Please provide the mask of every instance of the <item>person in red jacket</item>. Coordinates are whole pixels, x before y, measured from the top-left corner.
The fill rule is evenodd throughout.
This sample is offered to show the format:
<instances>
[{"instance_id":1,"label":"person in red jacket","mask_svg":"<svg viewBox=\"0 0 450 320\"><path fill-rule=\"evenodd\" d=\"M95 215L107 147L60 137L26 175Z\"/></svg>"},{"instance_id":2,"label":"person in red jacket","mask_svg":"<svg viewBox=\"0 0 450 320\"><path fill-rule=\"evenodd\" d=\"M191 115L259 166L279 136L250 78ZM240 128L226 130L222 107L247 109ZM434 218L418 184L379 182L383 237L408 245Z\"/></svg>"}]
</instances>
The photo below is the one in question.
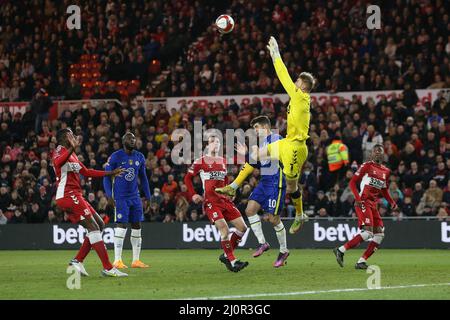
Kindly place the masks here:
<instances>
[{"instance_id":1,"label":"person in red jacket","mask_svg":"<svg viewBox=\"0 0 450 320\"><path fill-rule=\"evenodd\" d=\"M113 177L119 176L124 172L124 168L118 168L112 171L101 171L86 168L84 164L80 161L74 151L81 143L81 137L75 137L70 128L58 130L57 137L58 146L53 155L52 160L56 176L56 184L57 188L55 200L57 206L68 214L69 220L73 223L80 223L88 232L80 249L76 257L70 261L70 265L74 266L83 276L89 276L82 263L92 247L96 251L103 265L104 269L101 275L115 277L122 277L128 275L114 268L110 262L106 248L102 238L101 232L104 226L104 222L95 210L84 198L80 183L80 174L86 177L101 177L109 175Z\"/></svg>"},{"instance_id":2,"label":"person in red jacket","mask_svg":"<svg viewBox=\"0 0 450 320\"><path fill-rule=\"evenodd\" d=\"M382 196L389 202L392 210L397 210L397 205L391 197L389 193L389 183L390 170L386 166L382 165L384 150L382 144L376 144L372 150L372 160L362 164L351 180L349 186L355 198L355 209L358 219L358 226L361 232L348 242L338 248L332 249L339 265L343 268L343 256L346 251L357 246L362 242L371 239L367 249L355 265L355 269L368 269L366 261L377 249L381 243L384 237L384 226L380 214L377 209L377 202ZM358 192L357 184L361 185Z\"/></svg>"}]
</instances>

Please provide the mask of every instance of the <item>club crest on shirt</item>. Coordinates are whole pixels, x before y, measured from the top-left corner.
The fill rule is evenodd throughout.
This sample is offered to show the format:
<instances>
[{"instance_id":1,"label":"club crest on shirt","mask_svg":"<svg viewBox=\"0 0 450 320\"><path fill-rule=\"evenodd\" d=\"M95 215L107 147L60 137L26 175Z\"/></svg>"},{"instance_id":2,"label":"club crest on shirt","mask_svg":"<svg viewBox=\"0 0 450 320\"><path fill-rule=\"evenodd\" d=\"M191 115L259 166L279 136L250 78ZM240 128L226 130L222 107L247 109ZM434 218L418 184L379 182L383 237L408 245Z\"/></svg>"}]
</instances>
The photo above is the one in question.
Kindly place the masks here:
<instances>
[{"instance_id":1,"label":"club crest on shirt","mask_svg":"<svg viewBox=\"0 0 450 320\"><path fill-rule=\"evenodd\" d=\"M135 161L135 165L138 166L139 166L139 161Z\"/></svg>"}]
</instances>

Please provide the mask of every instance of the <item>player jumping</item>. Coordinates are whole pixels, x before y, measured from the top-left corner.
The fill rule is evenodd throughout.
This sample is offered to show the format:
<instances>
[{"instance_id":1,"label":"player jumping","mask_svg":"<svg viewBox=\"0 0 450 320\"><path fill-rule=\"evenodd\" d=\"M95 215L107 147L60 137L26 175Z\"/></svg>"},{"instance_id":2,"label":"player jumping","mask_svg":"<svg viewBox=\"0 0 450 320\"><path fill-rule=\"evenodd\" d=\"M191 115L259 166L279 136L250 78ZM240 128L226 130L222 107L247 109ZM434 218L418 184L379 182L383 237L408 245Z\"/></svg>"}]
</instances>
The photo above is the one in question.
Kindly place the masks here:
<instances>
[{"instance_id":1,"label":"player jumping","mask_svg":"<svg viewBox=\"0 0 450 320\"><path fill-rule=\"evenodd\" d=\"M265 212L270 214L269 219L275 230L280 246L280 252L276 260L273 265L278 268L284 265L289 255L286 238L286 231L282 222L278 214L282 211L286 190L286 183L282 172L282 168L278 165L274 166L272 171L271 160L266 160L252 165L245 163L238 176L231 184L215 190L219 193L234 196L237 190L243 182L253 171L255 167L262 168L272 172L263 173L258 184L251 194L245 211L252 229L259 242L258 247L252 257L258 257L270 248L264 237L260 218L258 213L261 209ZM265 139L263 146L281 139L280 135L272 133L270 119L266 116L260 116L253 119L250 124L255 130L258 135ZM246 146L239 146L244 149L237 152L241 154L246 154Z\"/></svg>"},{"instance_id":2,"label":"player jumping","mask_svg":"<svg viewBox=\"0 0 450 320\"><path fill-rule=\"evenodd\" d=\"M384 153L383 145L377 144L372 148L372 161L363 163L350 181L349 186L355 198L355 209L358 219L358 226L362 232L348 242L338 248L332 249L335 255L338 263L342 268L344 263L343 258L346 251L357 246L362 242L372 239L363 255L357 262L355 266L356 269L368 269L366 261L377 249L381 243L384 237L384 226L380 215L376 207L377 202L381 196L387 200L394 211L397 207L397 205L388 192L388 183L390 174L390 170L382 164ZM360 184L360 193L357 189L356 184Z\"/></svg>"},{"instance_id":3,"label":"player jumping","mask_svg":"<svg viewBox=\"0 0 450 320\"><path fill-rule=\"evenodd\" d=\"M111 171L119 167L123 167L126 171L123 176L110 179L110 177L104 177L103 182L106 195L114 200L115 214L114 220L116 224L114 240L114 244L115 260L113 264L117 269L129 268L122 262L122 252L124 240L127 230L127 223L131 223L131 234L130 239L132 247L133 258L131 268L146 268L150 267L140 260L141 245L142 241L141 234L141 221L144 221L142 202L140 196L137 177L138 175L146 198L150 201L151 195L145 167L145 158L143 154L135 150L136 138L133 133L127 131L122 138L123 149L114 152L109 159L105 167L106 171Z\"/></svg>"},{"instance_id":4,"label":"player jumping","mask_svg":"<svg viewBox=\"0 0 450 320\"><path fill-rule=\"evenodd\" d=\"M235 206L233 202L226 197L215 192L215 189L226 185L227 173L225 158L219 156L219 151L221 146L219 138L211 135L208 139L207 154L194 162L185 176L184 180L191 198L196 203L203 201L203 209L211 222L219 230L221 237L221 243L224 253L218 259L226 265L227 269L234 272L238 272L246 267L249 263L238 260L234 255L234 251L243 236L248 229L239 211ZM196 193L192 181L193 176L197 175L198 173L201 177L204 193L203 197ZM237 230L229 236L230 233L228 225L229 221Z\"/></svg>"},{"instance_id":5,"label":"player jumping","mask_svg":"<svg viewBox=\"0 0 450 320\"><path fill-rule=\"evenodd\" d=\"M279 50L277 42L274 37L271 37L267 46L273 61L274 67L279 80L290 97L290 101L287 110L287 134L285 139L280 140L273 142L262 148L253 150L257 155L260 160L269 157L279 159L283 166L283 172L286 178L287 191L290 195L296 210L296 216L294 221L289 230L291 234L298 232L303 224L309 218L303 213L302 196L301 189L298 182L303 165L307 158L308 154L308 149L306 145L306 141L309 137L308 133L310 120L310 93L315 84L315 78L309 73L305 72L301 72L294 84L282 60Z\"/></svg>"},{"instance_id":6,"label":"player jumping","mask_svg":"<svg viewBox=\"0 0 450 320\"><path fill-rule=\"evenodd\" d=\"M102 275L114 277L123 277L128 275L113 267L109 260L107 250L103 241L101 233L104 227L104 222L92 206L84 199L82 190L80 184L80 174L86 177L120 176L124 171L121 167L109 172L90 169L87 169L74 152L77 147L81 145L81 137L75 137L69 128L58 130L57 137L58 146L53 155L52 160L57 179L56 205L67 213L69 220L73 223L80 223L88 232L80 249L77 255L69 264L73 266L84 276L89 276L83 265L84 258L88 255L92 247L96 251L103 265Z\"/></svg>"}]
</instances>

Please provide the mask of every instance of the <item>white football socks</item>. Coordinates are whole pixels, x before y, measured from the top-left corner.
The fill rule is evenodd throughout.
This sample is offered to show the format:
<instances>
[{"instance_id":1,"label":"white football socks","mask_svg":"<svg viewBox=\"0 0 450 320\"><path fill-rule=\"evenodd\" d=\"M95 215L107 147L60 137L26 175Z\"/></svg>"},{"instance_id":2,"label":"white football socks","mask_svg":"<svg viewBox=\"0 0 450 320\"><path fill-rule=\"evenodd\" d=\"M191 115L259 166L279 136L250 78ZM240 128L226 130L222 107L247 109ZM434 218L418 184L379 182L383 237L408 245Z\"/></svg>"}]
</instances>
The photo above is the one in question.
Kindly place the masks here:
<instances>
[{"instance_id":1,"label":"white football socks","mask_svg":"<svg viewBox=\"0 0 450 320\"><path fill-rule=\"evenodd\" d=\"M274 227L278 241L280 245L280 251L281 253L285 253L288 252L287 246L286 235L286 231L284 225L282 221L280 221L280 223Z\"/></svg>"},{"instance_id":2,"label":"white football socks","mask_svg":"<svg viewBox=\"0 0 450 320\"><path fill-rule=\"evenodd\" d=\"M137 261L140 260L140 256L142 240L141 233L141 229L132 229L131 234L130 240L132 245L133 261Z\"/></svg>"},{"instance_id":3,"label":"white football socks","mask_svg":"<svg viewBox=\"0 0 450 320\"><path fill-rule=\"evenodd\" d=\"M121 228L117 227L113 230L115 231L114 238L114 247L115 261L123 260L122 259L122 253L124 240L127 230L127 228Z\"/></svg>"},{"instance_id":4,"label":"white football socks","mask_svg":"<svg viewBox=\"0 0 450 320\"><path fill-rule=\"evenodd\" d=\"M259 244L263 244L266 243L262 228L261 220L258 214L254 214L256 215L250 216L248 218L250 225L250 226L258 240Z\"/></svg>"}]
</instances>

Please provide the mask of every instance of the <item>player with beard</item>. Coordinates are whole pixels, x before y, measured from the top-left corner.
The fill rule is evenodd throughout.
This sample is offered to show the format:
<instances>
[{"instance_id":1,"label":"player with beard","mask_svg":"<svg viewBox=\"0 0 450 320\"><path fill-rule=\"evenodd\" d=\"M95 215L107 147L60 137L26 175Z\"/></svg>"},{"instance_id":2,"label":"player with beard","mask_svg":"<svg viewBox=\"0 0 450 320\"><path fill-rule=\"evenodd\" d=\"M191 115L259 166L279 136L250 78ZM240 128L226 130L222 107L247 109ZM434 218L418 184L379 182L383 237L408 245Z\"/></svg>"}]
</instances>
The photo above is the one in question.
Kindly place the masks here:
<instances>
[{"instance_id":1,"label":"player with beard","mask_svg":"<svg viewBox=\"0 0 450 320\"><path fill-rule=\"evenodd\" d=\"M124 240L127 230L127 224L131 224L131 233L130 240L132 247L133 258L131 268L146 268L150 267L140 260L141 245L142 241L141 232L141 223L144 219L142 202L140 195L138 181L138 176L146 198L149 202L151 197L148 179L146 174L145 159L144 155L140 152L135 150L136 138L133 133L127 131L122 138L123 149L118 150L111 155L105 167L106 171L112 171L121 166L126 170L123 176L114 178L105 177L103 181L106 195L114 201L116 227L114 237L114 243L115 259L113 265L119 269L127 268L122 259L122 252Z\"/></svg>"}]
</instances>

